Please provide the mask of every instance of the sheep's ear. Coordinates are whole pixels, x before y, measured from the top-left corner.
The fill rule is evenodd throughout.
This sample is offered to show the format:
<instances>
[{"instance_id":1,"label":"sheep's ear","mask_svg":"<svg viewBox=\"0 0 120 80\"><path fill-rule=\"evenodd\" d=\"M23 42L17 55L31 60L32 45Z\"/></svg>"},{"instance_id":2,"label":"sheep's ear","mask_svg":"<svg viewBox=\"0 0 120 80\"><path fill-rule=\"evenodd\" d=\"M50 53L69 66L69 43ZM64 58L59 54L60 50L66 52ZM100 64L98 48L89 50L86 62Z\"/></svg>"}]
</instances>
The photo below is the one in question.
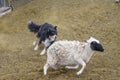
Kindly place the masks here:
<instances>
[{"instance_id":1,"label":"sheep's ear","mask_svg":"<svg viewBox=\"0 0 120 80\"><path fill-rule=\"evenodd\" d=\"M56 31L57 27L57 26L54 27Z\"/></svg>"}]
</instances>

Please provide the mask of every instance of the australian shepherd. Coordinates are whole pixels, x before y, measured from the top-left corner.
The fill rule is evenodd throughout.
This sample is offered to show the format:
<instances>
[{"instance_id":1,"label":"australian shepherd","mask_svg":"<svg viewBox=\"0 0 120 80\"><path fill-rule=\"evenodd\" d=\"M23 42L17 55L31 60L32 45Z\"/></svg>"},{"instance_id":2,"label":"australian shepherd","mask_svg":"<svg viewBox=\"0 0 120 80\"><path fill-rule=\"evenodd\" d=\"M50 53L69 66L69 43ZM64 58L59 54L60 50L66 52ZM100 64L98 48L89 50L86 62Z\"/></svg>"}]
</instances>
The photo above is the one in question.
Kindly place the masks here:
<instances>
[{"instance_id":1,"label":"australian shepherd","mask_svg":"<svg viewBox=\"0 0 120 80\"><path fill-rule=\"evenodd\" d=\"M41 55L45 54L46 51L49 46L53 43L54 43L55 39L56 41L57 35L57 26L53 26L52 24L46 23L45 23L41 25L35 24L34 22L30 21L28 23L28 28L30 31L31 32L35 33L36 37L37 37L35 41L34 40L33 45L36 45L34 49L34 50L38 50L40 44L43 43L45 47L44 48L40 54Z\"/></svg>"}]
</instances>

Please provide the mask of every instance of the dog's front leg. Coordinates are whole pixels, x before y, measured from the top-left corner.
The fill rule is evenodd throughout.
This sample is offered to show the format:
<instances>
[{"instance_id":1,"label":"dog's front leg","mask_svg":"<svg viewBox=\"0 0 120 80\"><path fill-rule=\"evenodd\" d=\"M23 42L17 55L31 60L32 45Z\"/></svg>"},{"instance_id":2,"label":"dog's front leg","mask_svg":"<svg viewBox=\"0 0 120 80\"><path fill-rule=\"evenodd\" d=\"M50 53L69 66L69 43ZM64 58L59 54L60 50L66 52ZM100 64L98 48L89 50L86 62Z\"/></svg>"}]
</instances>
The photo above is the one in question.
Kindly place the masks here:
<instances>
[{"instance_id":1,"label":"dog's front leg","mask_svg":"<svg viewBox=\"0 0 120 80\"><path fill-rule=\"evenodd\" d=\"M48 46L49 47L51 43L49 40L50 39L47 39L44 41L41 42L46 46L44 48L40 54L41 55L45 54L47 50Z\"/></svg>"},{"instance_id":2,"label":"dog's front leg","mask_svg":"<svg viewBox=\"0 0 120 80\"><path fill-rule=\"evenodd\" d=\"M39 46L41 43L41 41L38 42L37 40L37 43L34 49L36 52L38 50Z\"/></svg>"},{"instance_id":3,"label":"dog's front leg","mask_svg":"<svg viewBox=\"0 0 120 80\"><path fill-rule=\"evenodd\" d=\"M34 49L34 51L37 51L39 47L38 44L37 44Z\"/></svg>"},{"instance_id":4,"label":"dog's front leg","mask_svg":"<svg viewBox=\"0 0 120 80\"><path fill-rule=\"evenodd\" d=\"M47 49L46 47L45 47L40 54L40 55L44 55Z\"/></svg>"},{"instance_id":5,"label":"dog's front leg","mask_svg":"<svg viewBox=\"0 0 120 80\"><path fill-rule=\"evenodd\" d=\"M38 40L38 38L36 38L34 42L33 40L33 45L35 46Z\"/></svg>"}]
</instances>

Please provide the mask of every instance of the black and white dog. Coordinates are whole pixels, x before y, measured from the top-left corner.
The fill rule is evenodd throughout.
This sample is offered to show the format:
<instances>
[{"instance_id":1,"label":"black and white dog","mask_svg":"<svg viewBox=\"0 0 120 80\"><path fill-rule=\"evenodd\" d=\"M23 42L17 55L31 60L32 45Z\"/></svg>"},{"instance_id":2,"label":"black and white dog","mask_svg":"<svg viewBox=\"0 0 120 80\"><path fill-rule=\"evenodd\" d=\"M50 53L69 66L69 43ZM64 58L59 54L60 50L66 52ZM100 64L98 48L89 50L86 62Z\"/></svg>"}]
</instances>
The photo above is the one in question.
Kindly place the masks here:
<instances>
[{"instance_id":1,"label":"black and white dog","mask_svg":"<svg viewBox=\"0 0 120 80\"><path fill-rule=\"evenodd\" d=\"M38 50L40 44L43 43L45 47L44 48L40 54L41 55L45 54L46 51L49 46L56 40L57 36L57 26L54 26L48 23L45 23L41 25L35 24L34 22L30 21L28 23L28 28L30 31L31 32L35 33L37 38L36 39L33 43L33 45L36 45L34 49L34 50Z\"/></svg>"}]
</instances>

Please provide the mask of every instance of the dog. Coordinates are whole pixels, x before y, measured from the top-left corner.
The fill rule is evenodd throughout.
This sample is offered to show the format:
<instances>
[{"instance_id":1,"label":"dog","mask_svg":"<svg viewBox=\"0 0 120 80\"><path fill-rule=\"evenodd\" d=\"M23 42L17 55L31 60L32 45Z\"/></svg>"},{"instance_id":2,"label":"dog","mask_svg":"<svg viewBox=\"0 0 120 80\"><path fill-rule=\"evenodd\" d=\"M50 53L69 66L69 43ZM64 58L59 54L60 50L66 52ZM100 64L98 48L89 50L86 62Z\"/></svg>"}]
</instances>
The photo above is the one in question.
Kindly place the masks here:
<instances>
[{"instance_id":1,"label":"dog","mask_svg":"<svg viewBox=\"0 0 120 80\"><path fill-rule=\"evenodd\" d=\"M45 47L44 48L40 54L41 55L45 54L46 51L49 46L56 41L57 35L57 26L53 26L52 24L46 23L45 23L41 25L39 25L31 21L29 21L28 24L28 30L29 28L30 32L34 32L32 33L36 34L36 39L33 43L33 45L36 45L34 49L35 51L38 50L39 46L41 43L44 44Z\"/></svg>"}]
</instances>

